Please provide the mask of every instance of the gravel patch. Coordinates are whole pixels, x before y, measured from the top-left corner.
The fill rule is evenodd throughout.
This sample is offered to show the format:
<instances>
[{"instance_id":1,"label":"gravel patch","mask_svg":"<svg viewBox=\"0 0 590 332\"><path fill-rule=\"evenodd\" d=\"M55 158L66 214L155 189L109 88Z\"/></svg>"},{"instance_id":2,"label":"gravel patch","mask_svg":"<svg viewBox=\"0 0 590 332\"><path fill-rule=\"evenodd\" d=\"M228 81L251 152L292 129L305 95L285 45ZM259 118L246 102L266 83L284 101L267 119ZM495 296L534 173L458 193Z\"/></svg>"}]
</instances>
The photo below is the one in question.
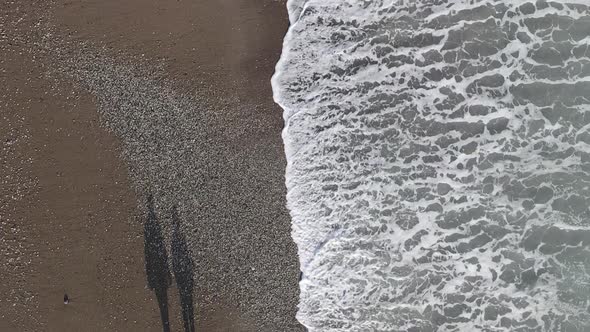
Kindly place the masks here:
<instances>
[{"instance_id":1,"label":"gravel patch","mask_svg":"<svg viewBox=\"0 0 590 332\"><path fill-rule=\"evenodd\" d=\"M194 265L196 307L198 316L224 304L233 305L253 331L298 331L302 329L294 318L298 297L298 264L295 246L290 237L290 220L285 205L284 172L285 164L280 139L268 143L260 133L268 132L269 123L263 119L246 115L263 104L255 100L250 103L232 95L189 95L177 93L159 68L140 65L145 59L114 60L95 47L72 42L55 45L55 38L48 36L50 50L56 54L57 71L72 76L94 95L104 124L122 140L122 156L128 161L130 176L140 199L138 205L146 215L146 199L151 194L154 198L154 208L169 248L172 231L171 208L177 205L181 221L180 226L187 239Z\"/></svg>"}]
</instances>

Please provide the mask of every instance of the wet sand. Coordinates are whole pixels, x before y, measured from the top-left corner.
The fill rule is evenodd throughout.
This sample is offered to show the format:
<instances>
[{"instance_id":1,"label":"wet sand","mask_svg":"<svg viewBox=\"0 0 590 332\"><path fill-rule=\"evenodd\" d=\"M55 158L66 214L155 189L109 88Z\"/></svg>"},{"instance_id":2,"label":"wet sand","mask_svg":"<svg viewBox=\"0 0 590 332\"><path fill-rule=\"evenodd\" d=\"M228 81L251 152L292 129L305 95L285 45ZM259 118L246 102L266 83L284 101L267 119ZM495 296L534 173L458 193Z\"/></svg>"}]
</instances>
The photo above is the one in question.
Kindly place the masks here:
<instances>
[{"instance_id":1,"label":"wet sand","mask_svg":"<svg viewBox=\"0 0 590 332\"><path fill-rule=\"evenodd\" d=\"M147 288L144 252L145 193L137 183L133 162L122 157L126 139L105 128L104 117L99 116L97 98L66 73L55 74L55 60L36 48L47 28L36 26L37 19L49 24L52 33L72 44L87 43L115 61L136 61L146 67L160 68L158 76L179 94L197 96L207 116L217 143L199 146L217 169L194 174L207 177L202 189L208 194L198 204L205 210L193 224L182 226L199 228L196 235L188 234L196 268L194 303L197 331L301 331L295 317L298 294L297 282L298 268L295 248L290 237L289 218L284 205L284 159L280 134L282 127L281 111L272 103L270 80L287 24L284 2L276 1L123 1L57 1L51 5L33 1L30 6L4 5L0 10L17 23L4 24L11 30L2 43L2 82L11 88L1 97L2 175L6 179L2 187L1 232L5 253L2 257L0 279L10 281L1 286L0 292L7 295L0 304L0 330L158 331L162 329L155 294ZM172 285L168 292L172 331L182 329L178 290ZM73 300L67 307L60 301L66 291ZM15 10L27 19L18 21ZM255 265L257 274L248 273Z\"/></svg>"}]
</instances>

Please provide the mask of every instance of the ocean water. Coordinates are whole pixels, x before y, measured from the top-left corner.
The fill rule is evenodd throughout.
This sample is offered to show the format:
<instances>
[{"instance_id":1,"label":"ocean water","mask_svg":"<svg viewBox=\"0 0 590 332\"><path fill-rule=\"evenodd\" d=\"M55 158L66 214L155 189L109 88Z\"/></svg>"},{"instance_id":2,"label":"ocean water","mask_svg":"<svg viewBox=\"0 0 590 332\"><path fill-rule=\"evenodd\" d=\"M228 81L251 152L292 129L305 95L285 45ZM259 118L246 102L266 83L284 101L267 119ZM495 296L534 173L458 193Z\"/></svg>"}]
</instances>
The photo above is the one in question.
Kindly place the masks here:
<instances>
[{"instance_id":1,"label":"ocean water","mask_svg":"<svg viewBox=\"0 0 590 332\"><path fill-rule=\"evenodd\" d=\"M284 109L288 200L302 271L300 303L297 318L312 331L590 331L590 16L589 1L443 0L291 0L288 4L291 24L272 83L276 102Z\"/></svg>"}]
</instances>

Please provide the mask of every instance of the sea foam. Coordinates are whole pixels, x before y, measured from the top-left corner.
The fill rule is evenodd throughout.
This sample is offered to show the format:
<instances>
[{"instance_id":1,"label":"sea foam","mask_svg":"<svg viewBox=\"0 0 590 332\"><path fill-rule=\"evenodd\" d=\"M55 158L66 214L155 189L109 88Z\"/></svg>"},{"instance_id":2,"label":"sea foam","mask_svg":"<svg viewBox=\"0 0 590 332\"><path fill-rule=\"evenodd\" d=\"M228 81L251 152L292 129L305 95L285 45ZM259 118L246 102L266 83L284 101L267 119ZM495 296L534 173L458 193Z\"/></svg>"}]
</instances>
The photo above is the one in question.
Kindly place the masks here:
<instances>
[{"instance_id":1,"label":"sea foam","mask_svg":"<svg viewBox=\"0 0 590 332\"><path fill-rule=\"evenodd\" d=\"M398 0L291 0L288 4L291 23L273 81L274 98L284 111L285 127L283 134L287 159L287 198L302 269L301 291L298 320L313 331L590 331L590 50L590 12L586 1Z\"/></svg>"}]
</instances>

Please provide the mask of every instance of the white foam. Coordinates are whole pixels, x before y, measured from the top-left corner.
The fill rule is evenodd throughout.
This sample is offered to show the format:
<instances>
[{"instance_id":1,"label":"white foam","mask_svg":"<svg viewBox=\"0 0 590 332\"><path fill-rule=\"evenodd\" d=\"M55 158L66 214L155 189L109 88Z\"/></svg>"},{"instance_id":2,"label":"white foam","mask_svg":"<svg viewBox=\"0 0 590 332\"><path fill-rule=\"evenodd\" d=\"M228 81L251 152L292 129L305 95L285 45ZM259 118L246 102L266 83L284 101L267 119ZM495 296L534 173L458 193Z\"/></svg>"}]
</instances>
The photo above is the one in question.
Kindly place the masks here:
<instances>
[{"instance_id":1,"label":"white foam","mask_svg":"<svg viewBox=\"0 0 590 332\"><path fill-rule=\"evenodd\" d=\"M544 331L589 329L590 287L590 227L588 205L590 201L590 99L590 60L583 48L590 35L590 14L587 7L552 3L517 1L289 0L290 26L273 81L274 100L284 109L285 128L283 132L287 162L288 207L293 221L293 238L297 244L303 275L298 319L312 331Z\"/></svg>"}]
</instances>

